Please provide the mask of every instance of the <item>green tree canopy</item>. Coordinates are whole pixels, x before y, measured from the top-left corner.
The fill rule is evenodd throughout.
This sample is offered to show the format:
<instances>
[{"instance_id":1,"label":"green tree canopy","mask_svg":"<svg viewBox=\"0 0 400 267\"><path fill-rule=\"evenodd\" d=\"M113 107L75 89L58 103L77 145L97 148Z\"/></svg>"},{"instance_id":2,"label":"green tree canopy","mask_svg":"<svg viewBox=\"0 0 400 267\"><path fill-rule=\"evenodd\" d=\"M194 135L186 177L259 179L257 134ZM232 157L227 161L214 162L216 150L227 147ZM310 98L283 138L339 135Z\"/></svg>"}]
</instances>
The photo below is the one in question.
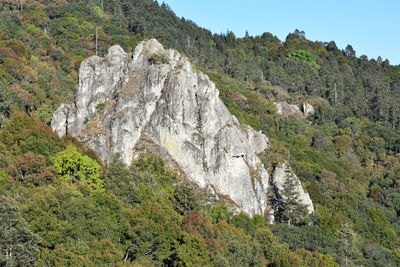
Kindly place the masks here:
<instances>
[{"instance_id":1,"label":"green tree canopy","mask_svg":"<svg viewBox=\"0 0 400 267\"><path fill-rule=\"evenodd\" d=\"M11 198L4 196L0 196L0 266L28 266L34 263L39 253L39 249L37 245L38 240L22 217L17 207Z\"/></svg>"},{"instance_id":2,"label":"green tree canopy","mask_svg":"<svg viewBox=\"0 0 400 267\"><path fill-rule=\"evenodd\" d=\"M98 163L94 160L87 156L79 153L74 146L68 146L65 150L59 153L56 158L54 163L54 167L57 173L66 181L72 183L76 181L81 181L88 184L95 189L103 189L103 181L99 177L99 173L100 167Z\"/></svg>"}]
</instances>

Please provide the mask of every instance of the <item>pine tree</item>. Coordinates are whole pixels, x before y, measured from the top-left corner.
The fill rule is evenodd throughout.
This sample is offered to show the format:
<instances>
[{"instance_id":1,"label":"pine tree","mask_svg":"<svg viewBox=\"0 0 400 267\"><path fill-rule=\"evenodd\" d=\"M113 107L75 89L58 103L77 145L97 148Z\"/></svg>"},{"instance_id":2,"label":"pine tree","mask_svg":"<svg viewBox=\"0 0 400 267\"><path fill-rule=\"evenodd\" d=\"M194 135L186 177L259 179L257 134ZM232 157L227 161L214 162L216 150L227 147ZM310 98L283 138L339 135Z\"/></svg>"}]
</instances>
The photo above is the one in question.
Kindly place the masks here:
<instances>
[{"instance_id":1,"label":"pine tree","mask_svg":"<svg viewBox=\"0 0 400 267\"><path fill-rule=\"evenodd\" d=\"M280 199L278 201L278 207L277 218L279 222L283 222L289 225L297 225L303 223L306 216L308 212L305 204L301 203L300 196L296 188L297 184L296 179L293 175L286 179L283 185L283 190L282 190Z\"/></svg>"}]
</instances>

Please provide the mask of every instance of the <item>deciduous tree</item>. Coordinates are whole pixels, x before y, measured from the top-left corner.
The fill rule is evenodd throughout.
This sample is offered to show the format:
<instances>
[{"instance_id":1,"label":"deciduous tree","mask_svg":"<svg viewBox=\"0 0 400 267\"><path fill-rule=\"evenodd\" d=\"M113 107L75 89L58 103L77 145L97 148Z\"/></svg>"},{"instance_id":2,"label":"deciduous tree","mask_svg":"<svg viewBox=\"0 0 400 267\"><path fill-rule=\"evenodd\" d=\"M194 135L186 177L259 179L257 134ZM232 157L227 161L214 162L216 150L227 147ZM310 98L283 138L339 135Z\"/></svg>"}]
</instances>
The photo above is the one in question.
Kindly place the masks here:
<instances>
[{"instance_id":1,"label":"deciduous tree","mask_svg":"<svg viewBox=\"0 0 400 267\"><path fill-rule=\"evenodd\" d=\"M54 163L54 167L57 173L66 181L72 183L76 181L81 181L88 184L95 189L103 189L103 181L100 179L99 174L100 167L98 163L94 160L87 156L79 153L74 146L68 146L65 150L59 153L56 158Z\"/></svg>"},{"instance_id":2,"label":"deciduous tree","mask_svg":"<svg viewBox=\"0 0 400 267\"><path fill-rule=\"evenodd\" d=\"M0 196L0 265L8 267L17 266L29 266L34 263L39 253L39 250L37 245L38 241L36 237L31 231L19 212L17 206L11 198L4 196Z\"/></svg>"}]
</instances>

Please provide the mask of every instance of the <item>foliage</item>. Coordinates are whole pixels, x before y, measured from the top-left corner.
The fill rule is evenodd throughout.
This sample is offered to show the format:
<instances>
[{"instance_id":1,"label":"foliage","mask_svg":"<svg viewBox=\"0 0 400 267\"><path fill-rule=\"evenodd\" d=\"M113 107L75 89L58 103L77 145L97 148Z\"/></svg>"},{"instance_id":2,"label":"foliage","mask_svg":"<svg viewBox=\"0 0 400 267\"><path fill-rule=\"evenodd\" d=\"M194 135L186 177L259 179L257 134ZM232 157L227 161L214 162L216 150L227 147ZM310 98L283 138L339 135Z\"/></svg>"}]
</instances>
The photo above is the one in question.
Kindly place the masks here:
<instances>
[{"instance_id":1,"label":"foliage","mask_svg":"<svg viewBox=\"0 0 400 267\"><path fill-rule=\"evenodd\" d=\"M326 266L335 267L339 266L333 259L330 255L322 255L317 252L310 252L306 250L302 249L294 252L288 252L284 253L274 262L272 266L288 266L292 267L313 266Z\"/></svg>"},{"instance_id":2,"label":"foliage","mask_svg":"<svg viewBox=\"0 0 400 267\"><path fill-rule=\"evenodd\" d=\"M284 42L267 32L259 36L238 38L232 33L212 34L184 18L178 18L168 6L152 0L24 1L22 10L12 0L0 3L0 191L7 194L4 214L15 219L15 234L1 240L15 239L16 243L24 244L22 260L35 261L35 265L86 266L162 266L209 266L263 265L268 266L335 266L332 257L341 265L380 266L399 266L400 202L400 153L399 67L382 60L369 60L364 56L358 57L350 44L341 52L334 42L315 42L307 40L304 32L298 30L289 34ZM204 206L196 190L186 184L156 154L143 154L128 167L117 157L107 166L102 166L95 152L85 150L77 140L68 136L61 139L48 127L52 113L60 103L73 101L80 62L96 52L96 28L98 55L103 56L111 45L119 44L129 53L144 38L156 37L166 47L172 47L185 54L214 81L220 92L220 97L246 130L247 125L266 134L273 145L260 156L270 172L283 161L288 161L312 198L316 210L312 218L316 225L302 225L297 219L302 217L288 208L279 210L282 221L291 223L265 226L266 217L234 214L221 202ZM316 113L305 119L277 116L274 101L285 101L292 104L311 103ZM168 64L167 56L155 54L150 61L154 64ZM287 184L287 195L296 200ZM99 104L95 111L101 112L105 105Z\"/></svg>"},{"instance_id":3,"label":"foliage","mask_svg":"<svg viewBox=\"0 0 400 267\"><path fill-rule=\"evenodd\" d=\"M114 194L116 196L123 202L133 205L140 202L137 195L137 187L134 179L130 171L117 154L109 164L106 172L104 176L104 186L107 191Z\"/></svg>"},{"instance_id":4,"label":"foliage","mask_svg":"<svg viewBox=\"0 0 400 267\"><path fill-rule=\"evenodd\" d=\"M46 162L50 162L50 155L58 152L63 149L63 145L60 141L59 137L53 132L49 126L43 124L38 118L33 116L31 117L21 112L15 112L0 134L0 140L9 150L21 155L30 152L43 155L46 157Z\"/></svg>"},{"instance_id":5,"label":"foliage","mask_svg":"<svg viewBox=\"0 0 400 267\"><path fill-rule=\"evenodd\" d=\"M1 250L0 259L0 264L4 266L23 266L32 265L37 258L39 253L38 243L38 239L31 231L19 212L17 207L12 198L2 195L0 197L0 252Z\"/></svg>"},{"instance_id":6,"label":"foliage","mask_svg":"<svg viewBox=\"0 0 400 267\"><path fill-rule=\"evenodd\" d=\"M221 221L226 220L224 221L229 221L233 214L228 208L225 204L216 204L211 207L210 212L211 221L214 223L218 223Z\"/></svg>"},{"instance_id":7,"label":"foliage","mask_svg":"<svg viewBox=\"0 0 400 267\"><path fill-rule=\"evenodd\" d=\"M302 62L308 63L310 66L314 66L316 64L315 61L316 61L314 57L314 56L310 55L312 54L303 50L296 50L298 51L291 52L288 57L291 59L303 61Z\"/></svg>"},{"instance_id":8,"label":"foliage","mask_svg":"<svg viewBox=\"0 0 400 267\"><path fill-rule=\"evenodd\" d=\"M179 244L175 250L174 261L175 266L213 266L210 262L209 251L208 253L207 245L204 239L197 235L190 234L184 233L179 239Z\"/></svg>"},{"instance_id":9,"label":"foliage","mask_svg":"<svg viewBox=\"0 0 400 267\"><path fill-rule=\"evenodd\" d=\"M132 235L129 239L132 245L132 246L128 253L129 257L133 260L139 259L142 257L147 257L156 262L165 262L169 261L172 255L174 245L178 237L179 230L180 218L177 213L174 212L170 206L156 205L158 204L145 201L133 212L133 220Z\"/></svg>"},{"instance_id":10,"label":"foliage","mask_svg":"<svg viewBox=\"0 0 400 267\"><path fill-rule=\"evenodd\" d=\"M298 227L291 227L285 223L277 223L273 225L272 224L271 229L272 233L277 237L280 242L288 242L290 250L295 250L303 248L310 251L317 251L323 253L334 255L336 250L335 243L335 239L320 228L320 227L312 225L306 225Z\"/></svg>"},{"instance_id":11,"label":"foliage","mask_svg":"<svg viewBox=\"0 0 400 267\"><path fill-rule=\"evenodd\" d=\"M99 16L103 16L103 12L101 8L97 6L95 6L94 9L98 14Z\"/></svg>"},{"instance_id":12,"label":"foliage","mask_svg":"<svg viewBox=\"0 0 400 267\"><path fill-rule=\"evenodd\" d=\"M290 177L286 179L283 185L281 196L281 198L277 200L278 204L278 209L276 217L277 217L277 221L286 223L290 226L291 225L297 225L303 223L308 213L307 206L302 203L300 199L299 193L296 189L297 184L296 183L295 177Z\"/></svg>"},{"instance_id":13,"label":"foliage","mask_svg":"<svg viewBox=\"0 0 400 267\"><path fill-rule=\"evenodd\" d=\"M74 182L79 181L86 183L95 189L103 189L103 181L100 179L99 174L100 167L98 163L89 157L85 155L79 153L74 146L67 146L65 150L59 153L55 159L54 164L54 168L56 172L60 175L62 179L70 183Z\"/></svg>"},{"instance_id":14,"label":"foliage","mask_svg":"<svg viewBox=\"0 0 400 267\"><path fill-rule=\"evenodd\" d=\"M168 56L162 53L155 53L150 56L149 61L153 64L159 65L162 64L168 64L170 60L169 60Z\"/></svg>"},{"instance_id":15,"label":"foliage","mask_svg":"<svg viewBox=\"0 0 400 267\"><path fill-rule=\"evenodd\" d=\"M106 104L107 103L103 102L101 103L100 103L96 105L96 112L102 112L104 109L106 105Z\"/></svg>"},{"instance_id":16,"label":"foliage","mask_svg":"<svg viewBox=\"0 0 400 267\"><path fill-rule=\"evenodd\" d=\"M15 157L13 161L9 167L8 166L7 172L13 177L15 181L18 181L22 183L32 183L35 185L39 185L44 184L50 182L54 179L54 175L51 169L45 166L45 157L42 155L36 155L30 152L20 156Z\"/></svg>"},{"instance_id":17,"label":"foliage","mask_svg":"<svg viewBox=\"0 0 400 267\"><path fill-rule=\"evenodd\" d=\"M198 196L197 195L193 189L189 186L184 184L181 184L177 186L176 185L175 190L172 199L173 205L175 209L178 213L182 215L186 215L190 211L199 209L200 205Z\"/></svg>"}]
</instances>

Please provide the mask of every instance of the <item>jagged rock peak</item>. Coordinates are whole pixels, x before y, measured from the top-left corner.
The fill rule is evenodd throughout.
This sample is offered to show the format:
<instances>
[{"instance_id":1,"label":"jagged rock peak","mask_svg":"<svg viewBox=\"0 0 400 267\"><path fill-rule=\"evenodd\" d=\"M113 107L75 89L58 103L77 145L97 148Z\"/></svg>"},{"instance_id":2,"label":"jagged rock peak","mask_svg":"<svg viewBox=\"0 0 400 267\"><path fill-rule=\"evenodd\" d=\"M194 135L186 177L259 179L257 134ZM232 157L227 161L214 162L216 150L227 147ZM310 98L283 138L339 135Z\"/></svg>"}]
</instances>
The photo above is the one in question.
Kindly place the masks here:
<instances>
[{"instance_id":1,"label":"jagged rock peak","mask_svg":"<svg viewBox=\"0 0 400 267\"><path fill-rule=\"evenodd\" d=\"M146 151L157 152L166 159L176 164L177 168L190 180L202 187L212 187L216 194L230 198L237 208L249 214L262 214L266 211L269 175L257 155L269 146L268 138L260 132L255 131L250 127L241 125L235 117L231 115L218 96L219 91L206 75L195 69L187 58L181 55L175 50L165 50L157 40L151 39L139 44L132 53L125 53L122 48L116 45L109 48L104 58L93 56L82 62L79 73L79 85L74 104L62 104L54 113L51 126L60 135L70 134L76 137L86 146L96 151L103 161L109 162L115 153L119 153L124 161L128 164L140 153Z\"/></svg>"}]
</instances>

